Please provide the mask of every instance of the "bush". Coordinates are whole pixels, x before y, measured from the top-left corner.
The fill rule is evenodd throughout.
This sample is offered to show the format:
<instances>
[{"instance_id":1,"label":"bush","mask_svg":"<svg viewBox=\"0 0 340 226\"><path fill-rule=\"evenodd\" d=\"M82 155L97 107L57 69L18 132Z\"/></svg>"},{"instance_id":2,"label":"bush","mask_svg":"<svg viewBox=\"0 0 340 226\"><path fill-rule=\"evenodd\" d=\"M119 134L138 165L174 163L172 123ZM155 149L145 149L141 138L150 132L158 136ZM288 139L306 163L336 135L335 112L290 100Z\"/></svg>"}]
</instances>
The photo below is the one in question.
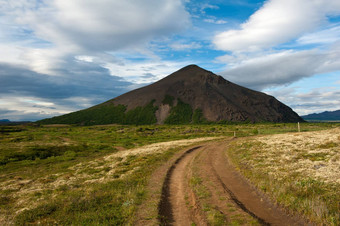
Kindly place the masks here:
<instances>
[{"instance_id":1,"label":"bush","mask_svg":"<svg viewBox=\"0 0 340 226\"><path fill-rule=\"evenodd\" d=\"M206 123L207 121L204 117L203 113L201 109L196 109L193 114L192 119L192 123L197 124Z\"/></svg>"},{"instance_id":2,"label":"bush","mask_svg":"<svg viewBox=\"0 0 340 226\"><path fill-rule=\"evenodd\" d=\"M169 106L173 106L173 102L175 98L174 97L169 95L165 95L164 100L163 98L162 104L168 104Z\"/></svg>"},{"instance_id":3,"label":"bush","mask_svg":"<svg viewBox=\"0 0 340 226\"><path fill-rule=\"evenodd\" d=\"M157 111L158 107L154 107L153 104L155 101L153 100L147 105L143 107L137 107L127 112L125 118L125 123L123 124L145 125L149 124L153 124L157 122L157 117L156 119L155 112Z\"/></svg>"},{"instance_id":4,"label":"bush","mask_svg":"<svg viewBox=\"0 0 340 226\"><path fill-rule=\"evenodd\" d=\"M192 109L190 105L185 103L178 98L177 101L177 105L171 108L170 115L166 118L165 123L166 124L187 124L191 122L192 118L192 113L193 115Z\"/></svg>"},{"instance_id":5,"label":"bush","mask_svg":"<svg viewBox=\"0 0 340 226\"><path fill-rule=\"evenodd\" d=\"M86 146L82 145L78 145L74 146L38 146L32 147L24 152L11 153L0 158L0 165L5 165L11 162L17 162L22 161L29 160L33 161L37 159L48 159L46 158L61 156L65 154L65 157L75 157L77 152L80 152L87 148Z\"/></svg>"}]
</instances>

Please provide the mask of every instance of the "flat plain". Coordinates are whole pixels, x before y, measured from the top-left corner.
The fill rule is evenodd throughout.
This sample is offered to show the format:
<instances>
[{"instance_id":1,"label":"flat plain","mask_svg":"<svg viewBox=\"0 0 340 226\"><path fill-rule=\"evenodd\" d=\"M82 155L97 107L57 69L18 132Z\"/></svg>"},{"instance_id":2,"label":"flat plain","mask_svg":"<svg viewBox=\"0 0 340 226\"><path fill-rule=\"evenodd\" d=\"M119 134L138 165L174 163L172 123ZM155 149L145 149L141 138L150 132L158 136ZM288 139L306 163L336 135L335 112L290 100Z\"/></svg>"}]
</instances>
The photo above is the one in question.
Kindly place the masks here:
<instances>
[{"instance_id":1,"label":"flat plain","mask_svg":"<svg viewBox=\"0 0 340 226\"><path fill-rule=\"evenodd\" d=\"M170 162L184 150L211 142L237 137L223 147L225 154L239 171L252 183L275 202L313 222L335 225L339 222L339 200L333 199L340 196L337 187L339 183L339 124L329 123L313 124L304 122L301 133L297 133L297 124L240 124L220 125L130 126L112 125L83 127L62 125L36 126L32 125L0 127L0 225L49 224L134 224L145 221L155 222L159 220L159 200L151 197L160 197L165 174L158 177L158 183L153 190L148 189L154 174L162 167L171 166ZM256 218L238 209L234 202L227 202L230 217L224 217L208 205L210 201L203 201L214 194L204 193L210 185L198 182L205 176L194 173L200 170L193 170L189 180L189 187L196 195L197 207L204 222L215 225L231 223L238 225L245 225L252 221L256 225ZM146 207L154 210L154 215L144 217L139 208ZM198 156L191 166L200 168L195 162L200 161Z\"/></svg>"}]
</instances>

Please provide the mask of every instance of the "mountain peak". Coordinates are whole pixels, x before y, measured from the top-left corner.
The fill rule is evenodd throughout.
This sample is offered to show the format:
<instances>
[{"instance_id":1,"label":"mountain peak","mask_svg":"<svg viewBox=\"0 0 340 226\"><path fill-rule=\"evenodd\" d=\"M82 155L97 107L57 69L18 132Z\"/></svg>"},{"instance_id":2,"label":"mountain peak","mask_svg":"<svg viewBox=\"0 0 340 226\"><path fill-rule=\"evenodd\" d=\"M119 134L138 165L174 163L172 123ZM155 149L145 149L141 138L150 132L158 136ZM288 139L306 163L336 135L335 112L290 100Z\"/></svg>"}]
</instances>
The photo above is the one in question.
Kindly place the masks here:
<instances>
[{"instance_id":1,"label":"mountain peak","mask_svg":"<svg viewBox=\"0 0 340 226\"><path fill-rule=\"evenodd\" d=\"M185 73L183 72L192 74L203 73L210 73L214 74L210 71L206 70L205 69L198 66L194 64L190 64L192 65L188 65L184 67L173 73L171 74L181 73Z\"/></svg>"},{"instance_id":2,"label":"mountain peak","mask_svg":"<svg viewBox=\"0 0 340 226\"><path fill-rule=\"evenodd\" d=\"M192 64L184 67L164 78L148 86L127 93L109 101L117 105L126 105L128 111L138 107L145 106L153 101L153 105L158 107L157 115L163 115L157 118L157 122L162 124L171 111L172 106L164 106L164 101L166 97L171 97L175 100L180 100L185 103L190 105L193 110L199 109L208 121L219 121L223 120L230 121L248 121L257 122L261 121L286 122L303 121L300 117L287 106L278 101L273 97L260 92L254 91L230 82L226 80L221 76L215 74L196 65ZM173 103L176 105L177 101Z\"/></svg>"},{"instance_id":3,"label":"mountain peak","mask_svg":"<svg viewBox=\"0 0 340 226\"><path fill-rule=\"evenodd\" d=\"M196 65L192 64L182 68L166 77L150 85L134 90L89 109L83 111L89 111L89 118L82 112L78 113L77 117L81 122L81 116L91 123L97 120L90 118L91 112L99 109L103 109L103 115L105 112L105 117L110 117L108 123L119 123L119 120L115 121L118 116L113 112L109 113L107 109L117 109L113 111L119 111L118 107L121 106L125 109L120 115L126 114L138 121L146 118L153 122L161 123L172 121L178 123L189 123L194 121L194 114L196 111L196 118L204 118L204 120L213 122L224 121L232 121L236 122L241 121L260 122L264 121L271 122L292 122L303 121L292 109L277 100L273 97L260 92L254 91L230 82L215 74ZM147 116L142 115L148 110L155 111Z\"/></svg>"},{"instance_id":4,"label":"mountain peak","mask_svg":"<svg viewBox=\"0 0 340 226\"><path fill-rule=\"evenodd\" d=\"M178 71L187 70L206 70L202 68L197 65L193 64L189 64L191 65L188 65L178 70Z\"/></svg>"},{"instance_id":5,"label":"mountain peak","mask_svg":"<svg viewBox=\"0 0 340 226\"><path fill-rule=\"evenodd\" d=\"M196 65L192 64L184 67L173 73L161 80L155 83L155 84L162 83L166 83L169 85L178 82L182 82L197 83L202 84L208 82L213 82L219 80L225 80L220 76L216 75L210 71L204 69Z\"/></svg>"}]
</instances>

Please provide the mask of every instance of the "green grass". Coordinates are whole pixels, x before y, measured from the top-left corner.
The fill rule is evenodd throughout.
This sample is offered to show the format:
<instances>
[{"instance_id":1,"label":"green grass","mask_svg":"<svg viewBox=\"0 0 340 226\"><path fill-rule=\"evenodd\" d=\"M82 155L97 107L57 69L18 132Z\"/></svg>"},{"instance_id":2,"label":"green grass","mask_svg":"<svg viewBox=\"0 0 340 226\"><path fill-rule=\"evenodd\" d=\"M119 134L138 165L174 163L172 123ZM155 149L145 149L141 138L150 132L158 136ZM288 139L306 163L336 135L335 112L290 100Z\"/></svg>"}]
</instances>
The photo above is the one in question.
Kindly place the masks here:
<instances>
[{"instance_id":1,"label":"green grass","mask_svg":"<svg viewBox=\"0 0 340 226\"><path fill-rule=\"evenodd\" d=\"M14 222L19 225L27 224L74 224L78 225L95 224L133 224L136 210L138 206L145 198L145 188L148 178L155 169L170 158L178 149L170 150L162 153L143 156L133 156L126 158L115 158L116 165L112 166L104 165L100 171L100 160L110 154L117 153L123 149L128 149L158 142L212 136L232 136L235 130L238 136L249 136L254 135L254 128L258 129L260 133L280 133L296 131L296 124L242 124L222 125L216 124L214 125L170 125L126 126L119 125L87 126L37 126L33 125L0 127L0 190L0 220L7 222ZM97 183L84 183L84 179L77 176L74 172L92 177L110 172L116 167L116 169L107 182ZM335 124L303 124L302 129L307 130L316 130L330 128L336 126ZM21 193L23 189L37 183L34 193ZM73 168L81 164L85 166L89 164L95 159L98 165L80 168L78 171ZM55 182L61 178L71 182L55 186ZM22 207L29 208L21 211ZM30 202L30 206L23 205ZM21 205L17 204L21 199Z\"/></svg>"},{"instance_id":2,"label":"green grass","mask_svg":"<svg viewBox=\"0 0 340 226\"><path fill-rule=\"evenodd\" d=\"M142 202L146 192L144 189L147 182L147 176L160 164L168 159L174 151L172 150L160 155L156 155L141 159L131 159L128 167L133 168L138 167L139 169L129 176L106 183L95 184L84 186L82 185L76 188L64 188L62 192L53 192L55 196L53 202L47 201L32 209L26 210L18 215L15 222L18 225L25 225L28 223L36 223L41 222L45 224L56 222L63 225L86 225L93 224L114 225L132 224L134 219L134 213L138 205Z\"/></svg>"},{"instance_id":3,"label":"green grass","mask_svg":"<svg viewBox=\"0 0 340 226\"><path fill-rule=\"evenodd\" d=\"M205 199L210 197L211 195L211 194L203 184L202 186L202 179L196 175L190 178L190 185L195 193L199 199Z\"/></svg>"}]
</instances>

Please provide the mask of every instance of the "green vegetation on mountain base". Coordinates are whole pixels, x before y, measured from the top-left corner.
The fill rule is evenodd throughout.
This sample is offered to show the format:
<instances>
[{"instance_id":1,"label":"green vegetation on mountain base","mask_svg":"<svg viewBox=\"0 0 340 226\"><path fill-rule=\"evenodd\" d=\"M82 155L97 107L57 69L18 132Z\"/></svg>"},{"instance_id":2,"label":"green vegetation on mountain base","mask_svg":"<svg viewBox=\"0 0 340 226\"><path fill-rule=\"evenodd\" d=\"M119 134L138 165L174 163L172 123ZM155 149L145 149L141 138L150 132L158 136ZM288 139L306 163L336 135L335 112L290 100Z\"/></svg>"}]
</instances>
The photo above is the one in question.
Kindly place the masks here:
<instances>
[{"instance_id":1,"label":"green vegetation on mountain base","mask_svg":"<svg viewBox=\"0 0 340 226\"><path fill-rule=\"evenodd\" d=\"M154 106L155 100L152 100L150 103L144 106L139 106L133 109L127 110L127 106L121 105L116 106L111 103L106 103L87 109L51 118L38 121L38 123L45 124L67 124L87 126L96 125L114 124L127 125L151 125L157 123L156 111L158 110L158 106ZM199 108L193 109L190 104L186 103L179 98L178 97L175 106L175 97L169 95L165 95L162 104L170 105L170 113L164 121L164 124L173 125L196 124L223 124L227 125L236 124L248 124L252 121L247 120L240 122L222 120L217 122L208 121L204 116L202 109Z\"/></svg>"},{"instance_id":2,"label":"green vegetation on mountain base","mask_svg":"<svg viewBox=\"0 0 340 226\"><path fill-rule=\"evenodd\" d=\"M142 125L153 124L157 122L156 118L155 113L158 108L153 106L154 101L152 101L144 107L137 107L126 112L126 106L120 105L106 104L83 110L64 115L42 120L38 123L45 124L75 124L88 126L91 125L118 124L125 124Z\"/></svg>"},{"instance_id":3,"label":"green vegetation on mountain base","mask_svg":"<svg viewBox=\"0 0 340 226\"><path fill-rule=\"evenodd\" d=\"M207 123L207 121L204 117L203 113L201 109L196 109L193 111L192 107L188 104L183 102L182 100L178 98L177 101L177 105L171 108L170 113L170 114L165 120L165 124L175 124L173 125L180 124L191 124L189 123L198 124L202 124ZM169 96L165 98L165 100L171 98L171 96Z\"/></svg>"},{"instance_id":4,"label":"green vegetation on mountain base","mask_svg":"<svg viewBox=\"0 0 340 226\"><path fill-rule=\"evenodd\" d=\"M170 114L165 120L165 124L187 124L191 123L192 119L192 113L193 115L192 109L190 105L185 103L179 99L177 99L177 105L171 108L170 113Z\"/></svg>"},{"instance_id":5,"label":"green vegetation on mountain base","mask_svg":"<svg viewBox=\"0 0 340 226\"><path fill-rule=\"evenodd\" d=\"M173 106L173 102L175 98L174 97L169 95L165 95L164 100L163 98L162 104L167 104L172 107Z\"/></svg>"},{"instance_id":6,"label":"green vegetation on mountain base","mask_svg":"<svg viewBox=\"0 0 340 226\"><path fill-rule=\"evenodd\" d=\"M105 104L64 115L38 121L38 123L45 124L71 124L87 126L94 125L116 124L127 125L151 125L157 123L157 119L155 114L159 107L154 106L155 99L151 101L151 102L143 107L139 106L133 109L127 111L126 106L121 105ZM196 109L193 111L190 105L185 103L179 99L177 101L177 105L173 107L174 97L166 95L162 103L172 106L170 114L165 120L165 124L187 124L191 123L196 124L202 124L207 122L204 117L201 109Z\"/></svg>"},{"instance_id":7,"label":"green vegetation on mountain base","mask_svg":"<svg viewBox=\"0 0 340 226\"><path fill-rule=\"evenodd\" d=\"M208 122L204 117L203 113L201 109L195 109L194 113L193 111L192 122L193 124L197 124L208 123Z\"/></svg>"},{"instance_id":8,"label":"green vegetation on mountain base","mask_svg":"<svg viewBox=\"0 0 340 226\"><path fill-rule=\"evenodd\" d=\"M131 110L126 113L124 122L123 124L139 125L143 125L154 124L157 122L157 117L156 119L155 112L157 111L158 107L153 106L154 101L151 101L149 104L143 107L135 107L137 108Z\"/></svg>"},{"instance_id":9,"label":"green vegetation on mountain base","mask_svg":"<svg viewBox=\"0 0 340 226\"><path fill-rule=\"evenodd\" d=\"M115 106L110 104L106 104L99 106L67 114L64 115L42 120L37 122L43 124L71 124L86 125L84 126L90 125L111 124L125 122L125 115L126 107L122 105Z\"/></svg>"}]
</instances>

